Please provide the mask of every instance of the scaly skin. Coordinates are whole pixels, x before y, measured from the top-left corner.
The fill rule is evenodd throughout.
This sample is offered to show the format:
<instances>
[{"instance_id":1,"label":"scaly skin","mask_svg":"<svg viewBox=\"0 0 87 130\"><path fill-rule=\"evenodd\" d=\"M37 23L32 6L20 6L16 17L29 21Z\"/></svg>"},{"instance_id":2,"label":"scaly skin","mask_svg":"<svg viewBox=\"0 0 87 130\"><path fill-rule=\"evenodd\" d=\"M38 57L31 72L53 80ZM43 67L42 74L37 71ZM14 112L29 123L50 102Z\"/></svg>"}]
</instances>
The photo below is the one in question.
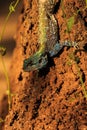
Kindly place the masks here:
<instances>
[{"instance_id":1,"label":"scaly skin","mask_svg":"<svg viewBox=\"0 0 87 130\"><path fill-rule=\"evenodd\" d=\"M40 45L40 47L38 51L33 55L29 57L30 58L24 60L24 62L23 67L24 71L32 71L41 69L45 67L46 67L46 66L48 62L48 54L50 58L54 56L65 46L74 46L77 44L73 42L70 42L66 41L61 44L58 41L58 28L57 21L54 15L53 16L53 12L55 5L55 4L54 0L39 0L39 26L38 41Z\"/></svg>"},{"instance_id":2,"label":"scaly skin","mask_svg":"<svg viewBox=\"0 0 87 130\"><path fill-rule=\"evenodd\" d=\"M39 31L38 35L39 35L38 41L40 45L40 47L38 51L33 55L27 59L24 60L24 62L23 67L24 71L31 71L40 69L46 66L48 62L48 60L47 55L45 50L46 46L47 36L46 35L48 24L46 15L46 11L44 7L44 1L46 0L39 0Z\"/></svg>"}]
</instances>

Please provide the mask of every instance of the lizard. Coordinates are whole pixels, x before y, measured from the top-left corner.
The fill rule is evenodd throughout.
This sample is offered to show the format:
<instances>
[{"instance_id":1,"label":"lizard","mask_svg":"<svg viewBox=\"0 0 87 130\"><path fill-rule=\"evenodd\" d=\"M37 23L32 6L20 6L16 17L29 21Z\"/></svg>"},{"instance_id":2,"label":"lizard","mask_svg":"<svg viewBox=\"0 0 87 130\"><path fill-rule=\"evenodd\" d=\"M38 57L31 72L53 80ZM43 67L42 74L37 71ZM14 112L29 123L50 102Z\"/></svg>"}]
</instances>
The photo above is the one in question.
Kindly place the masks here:
<instances>
[{"instance_id":1,"label":"lizard","mask_svg":"<svg viewBox=\"0 0 87 130\"><path fill-rule=\"evenodd\" d=\"M23 65L24 72L25 71L30 71L39 70L43 68L45 68L48 63L48 56L51 57L52 57L58 54L59 51L65 46L76 46L76 43L74 42L65 41L61 44L59 43L58 34L58 24L56 19L53 13L55 5L56 5L55 0L39 0L39 29L38 38L38 42L40 45L40 47L38 51L34 54L28 58L24 60Z\"/></svg>"}]
</instances>

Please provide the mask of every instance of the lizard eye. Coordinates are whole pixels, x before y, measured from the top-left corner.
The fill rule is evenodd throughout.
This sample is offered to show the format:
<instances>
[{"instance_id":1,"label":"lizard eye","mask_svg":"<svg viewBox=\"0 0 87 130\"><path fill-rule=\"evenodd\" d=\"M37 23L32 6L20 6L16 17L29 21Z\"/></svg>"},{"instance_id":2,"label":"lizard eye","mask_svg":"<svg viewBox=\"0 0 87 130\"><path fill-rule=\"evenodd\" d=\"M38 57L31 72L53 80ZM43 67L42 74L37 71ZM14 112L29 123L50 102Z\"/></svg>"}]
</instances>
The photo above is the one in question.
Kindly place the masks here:
<instances>
[{"instance_id":1,"label":"lizard eye","mask_svg":"<svg viewBox=\"0 0 87 130\"><path fill-rule=\"evenodd\" d=\"M30 59L27 64L28 65L33 65L33 63L32 59Z\"/></svg>"},{"instance_id":2,"label":"lizard eye","mask_svg":"<svg viewBox=\"0 0 87 130\"><path fill-rule=\"evenodd\" d=\"M40 59L39 62L40 64L42 61L42 59Z\"/></svg>"}]
</instances>

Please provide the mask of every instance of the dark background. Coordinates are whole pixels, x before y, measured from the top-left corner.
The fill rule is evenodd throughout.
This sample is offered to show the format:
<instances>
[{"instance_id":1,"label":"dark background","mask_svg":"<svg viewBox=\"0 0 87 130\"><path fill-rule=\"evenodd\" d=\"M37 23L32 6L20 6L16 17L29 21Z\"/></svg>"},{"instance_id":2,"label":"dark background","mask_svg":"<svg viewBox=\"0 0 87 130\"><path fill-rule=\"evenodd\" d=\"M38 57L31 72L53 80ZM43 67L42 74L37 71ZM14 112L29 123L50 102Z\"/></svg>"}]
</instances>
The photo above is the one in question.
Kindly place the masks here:
<instances>
[{"instance_id":1,"label":"dark background","mask_svg":"<svg viewBox=\"0 0 87 130\"><path fill-rule=\"evenodd\" d=\"M8 11L8 10L10 3L14 1L15 2L17 0L7 0L3 1L5 0L0 0L0 15L3 15L7 13ZM23 0L20 0L20 1L16 9L16 11L21 10L19 8L21 3L22 3Z\"/></svg>"},{"instance_id":2,"label":"dark background","mask_svg":"<svg viewBox=\"0 0 87 130\"><path fill-rule=\"evenodd\" d=\"M15 48L15 43L14 38L13 38L16 32L17 25L18 19L18 17L21 11L22 4L22 0L20 0L20 1L17 6L15 10L16 11L12 13L7 23L3 37L3 38L0 44L1 45L6 47L8 51L6 52L9 53L11 52L9 51L13 51L14 46ZM0 35L5 21L5 19L9 12L9 5L12 4L10 3L14 1L14 2L17 0L9 0L3 1L5 0L0 0ZM10 43L12 44L9 44Z\"/></svg>"}]
</instances>

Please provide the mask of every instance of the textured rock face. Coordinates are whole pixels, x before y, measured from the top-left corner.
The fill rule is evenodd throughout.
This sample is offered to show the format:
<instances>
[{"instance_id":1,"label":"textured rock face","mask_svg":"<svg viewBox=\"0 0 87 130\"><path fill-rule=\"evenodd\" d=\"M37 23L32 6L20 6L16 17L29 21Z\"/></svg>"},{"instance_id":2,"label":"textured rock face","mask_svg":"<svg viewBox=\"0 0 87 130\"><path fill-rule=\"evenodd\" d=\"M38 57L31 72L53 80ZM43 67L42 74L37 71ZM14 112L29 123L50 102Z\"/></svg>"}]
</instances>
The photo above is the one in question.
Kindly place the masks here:
<instances>
[{"instance_id":1,"label":"textured rock face","mask_svg":"<svg viewBox=\"0 0 87 130\"><path fill-rule=\"evenodd\" d=\"M87 101L85 97L83 89L83 85L80 80L81 76L84 83L86 91L87 89L87 55L85 51L77 51L75 54L75 58L73 58L72 53L76 50L73 48L64 48L57 56L53 58L49 58L49 62L48 66L44 69L40 71L26 72L23 71L23 60L33 54L37 51L39 47L38 40L38 0L24 0L24 4L22 12L19 19L19 23L18 30L16 36L16 47L14 51L12 63L11 68L11 73L10 75L12 90L15 95L14 95L12 104L12 108L8 115L7 114L4 130L69 130L87 130ZM85 1L73 0L63 0L64 9L64 13L63 12L61 2L56 0L56 4L54 14L58 20L59 30L59 37L62 42L67 39L73 41L79 42L79 46L85 45L85 50L87 50L87 43L86 45L87 39L87 10L84 10L85 6ZM80 11L76 16L75 14L75 19L73 27L70 33L66 33L67 27L66 28L67 20L77 12L77 9L80 9ZM77 57L78 61L78 64L75 62ZM65 13L66 18L63 17ZM80 75L79 70L81 70L81 74Z\"/></svg>"}]
</instances>

